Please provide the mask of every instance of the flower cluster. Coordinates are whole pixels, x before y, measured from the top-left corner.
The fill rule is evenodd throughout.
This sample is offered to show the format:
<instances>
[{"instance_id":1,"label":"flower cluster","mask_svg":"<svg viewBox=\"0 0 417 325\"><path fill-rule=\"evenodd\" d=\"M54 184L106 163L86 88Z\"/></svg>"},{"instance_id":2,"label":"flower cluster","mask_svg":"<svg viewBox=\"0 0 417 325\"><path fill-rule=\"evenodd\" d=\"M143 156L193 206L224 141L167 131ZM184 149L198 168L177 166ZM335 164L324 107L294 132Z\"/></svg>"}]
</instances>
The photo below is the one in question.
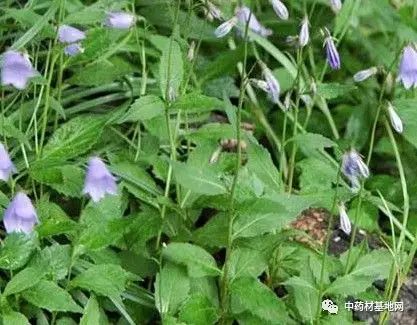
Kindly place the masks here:
<instances>
[{"instance_id":1,"label":"flower cluster","mask_svg":"<svg viewBox=\"0 0 417 325\"><path fill-rule=\"evenodd\" d=\"M351 149L343 155L342 162L342 173L350 180L352 190L356 192L360 187L360 178L368 178L370 174L368 167L362 159L359 153L355 149Z\"/></svg>"},{"instance_id":2,"label":"flower cluster","mask_svg":"<svg viewBox=\"0 0 417 325\"><path fill-rule=\"evenodd\" d=\"M265 37L272 35L272 31L261 24L254 14L249 8L245 6L241 6L236 8L234 16L230 19L222 23L215 31L215 35L217 38L221 38L229 34L233 27L237 26L240 35L243 35L247 24L250 31L259 35ZM222 17L222 15L219 16Z\"/></svg>"},{"instance_id":3,"label":"flower cluster","mask_svg":"<svg viewBox=\"0 0 417 325\"><path fill-rule=\"evenodd\" d=\"M24 192L18 192L8 206L4 213L3 222L7 233L20 232L28 234L32 232L35 225L39 222L36 211L29 197ZM102 160L97 157L93 157L89 160L84 185L83 194L88 194L95 203L104 198L106 194L117 195L117 186L115 177L111 174ZM17 171L8 153L3 144L0 144L0 179L6 181Z\"/></svg>"},{"instance_id":4,"label":"flower cluster","mask_svg":"<svg viewBox=\"0 0 417 325\"><path fill-rule=\"evenodd\" d=\"M84 50L81 45L80 41L86 38L85 33L81 31L74 27L66 25L63 25L58 28L58 39L62 44L67 44L64 49L64 53L69 56L74 56L78 54L83 52Z\"/></svg>"},{"instance_id":5,"label":"flower cluster","mask_svg":"<svg viewBox=\"0 0 417 325\"><path fill-rule=\"evenodd\" d=\"M29 80L38 74L38 73L33 67L28 55L14 50L9 50L2 55L1 66L1 85L6 86L10 85L19 90L22 90L26 88ZM74 56L84 51L84 50L80 42L86 38L85 32L82 31L72 26L66 25L62 25L58 27L57 34L57 38L60 43L65 45L64 49L64 53L69 56ZM135 22L135 16L129 13L123 12L108 12L105 20L104 25L111 28L120 29L129 29Z\"/></svg>"}]
</instances>

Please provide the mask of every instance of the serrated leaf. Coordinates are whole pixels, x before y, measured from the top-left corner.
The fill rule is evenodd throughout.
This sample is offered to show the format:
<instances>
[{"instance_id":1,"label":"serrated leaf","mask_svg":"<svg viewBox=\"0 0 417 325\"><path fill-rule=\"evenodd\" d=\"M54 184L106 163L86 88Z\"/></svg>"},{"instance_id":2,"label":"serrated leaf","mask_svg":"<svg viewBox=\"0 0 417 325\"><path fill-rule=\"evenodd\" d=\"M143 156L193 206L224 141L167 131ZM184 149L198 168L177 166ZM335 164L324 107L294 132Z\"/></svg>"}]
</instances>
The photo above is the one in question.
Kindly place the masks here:
<instances>
[{"instance_id":1,"label":"serrated leaf","mask_svg":"<svg viewBox=\"0 0 417 325\"><path fill-rule=\"evenodd\" d=\"M38 226L38 232L41 238L44 237L65 233L69 233L73 232L78 228L78 224L67 216L65 212L56 204L49 201L42 197L38 202L36 208L40 220L40 224Z\"/></svg>"},{"instance_id":2,"label":"serrated leaf","mask_svg":"<svg viewBox=\"0 0 417 325\"><path fill-rule=\"evenodd\" d=\"M185 303L181 309L179 315L179 320L185 322L186 324L201 325L211 324L215 324L219 317L217 309L213 306L208 298L204 296L198 295L194 295L189 298Z\"/></svg>"},{"instance_id":3,"label":"serrated leaf","mask_svg":"<svg viewBox=\"0 0 417 325\"><path fill-rule=\"evenodd\" d=\"M333 166L328 162L324 160L313 157L300 161L297 165L301 170L301 174L299 178L299 182L302 193L310 193L322 191L331 189L333 184L336 183L337 173L337 167Z\"/></svg>"},{"instance_id":4,"label":"serrated leaf","mask_svg":"<svg viewBox=\"0 0 417 325\"><path fill-rule=\"evenodd\" d=\"M209 97L205 95L197 93L190 93L182 96L172 104L172 109L181 110L188 113L199 113L208 112L214 110L223 110L224 106L225 106L224 102L214 97Z\"/></svg>"},{"instance_id":5,"label":"serrated leaf","mask_svg":"<svg viewBox=\"0 0 417 325\"><path fill-rule=\"evenodd\" d=\"M336 143L320 134L308 133L302 133L304 134L299 134L295 136L294 140L300 148L300 149L306 156L310 156L317 155L317 150L323 150L323 149L337 146Z\"/></svg>"},{"instance_id":6,"label":"serrated leaf","mask_svg":"<svg viewBox=\"0 0 417 325\"><path fill-rule=\"evenodd\" d=\"M255 278L243 277L234 281L231 285L231 309L234 315L236 315L247 312L265 321L275 324L285 324L287 319L287 315L284 303L266 286Z\"/></svg>"},{"instance_id":7,"label":"serrated leaf","mask_svg":"<svg viewBox=\"0 0 417 325\"><path fill-rule=\"evenodd\" d=\"M166 100L167 90L171 89L175 94L179 94L179 90L183 77L184 70L183 69L183 62L181 50L179 45L175 40L171 39L163 45L159 68L159 76L160 88L162 96Z\"/></svg>"},{"instance_id":8,"label":"serrated leaf","mask_svg":"<svg viewBox=\"0 0 417 325\"><path fill-rule=\"evenodd\" d=\"M413 146L417 148L417 109L416 111L417 103L417 99L396 99L393 103L399 114L403 123L404 127L403 135L407 141L411 143Z\"/></svg>"},{"instance_id":9,"label":"serrated leaf","mask_svg":"<svg viewBox=\"0 0 417 325\"><path fill-rule=\"evenodd\" d=\"M99 139L104 127L106 120L102 117L88 115L86 116L79 116L74 118L57 129L49 141L45 146L43 152L43 159L56 160L61 161L71 159L79 156L88 151Z\"/></svg>"},{"instance_id":10,"label":"serrated leaf","mask_svg":"<svg viewBox=\"0 0 417 325\"><path fill-rule=\"evenodd\" d=\"M253 249L245 248L237 248L232 251L229 262L230 266L230 278L247 277L249 276L257 278L264 271L265 271L268 265L267 261L261 253Z\"/></svg>"},{"instance_id":11,"label":"serrated leaf","mask_svg":"<svg viewBox=\"0 0 417 325\"><path fill-rule=\"evenodd\" d=\"M118 265L110 264L101 264L99 265L94 265L74 278L71 282L71 286L78 287L92 291L99 295L110 297L119 297L125 289L129 275L123 268Z\"/></svg>"},{"instance_id":12,"label":"serrated leaf","mask_svg":"<svg viewBox=\"0 0 417 325\"><path fill-rule=\"evenodd\" d=\"M29 265L36 268L41 269L51 278L55 280L61 280L65 278L67 274L71 264L71 245L65 245L53 244L53 245L46 247L34 257L31 261Z\"/></svg>"},{"instance_id":13,"label":"serrated leaf","mask_svg":"<svg viewBox=\"0 0 417 325\"><path fill-rule=\"evenodd\" d=\"M46 272L45 270L38 267L27 267L15 275L7 284L2 295L6 296L18 293L32 287L38 283L42 279Z\"/></svg>"},{"instance_id":14,"label":"serrated leaf","mask_svg":"<svg viewBox=\"0 0 417 325\"><path fill-rule=\"evenodd\" d=\"M26 316L18 312L12 311L6 312L8 313L3 314L2 319L4 325L31 325L26 317Z\"/></svg>"},{"instance_id":15,"label":"serrated leaf","mask_svg":"<svg viewBox=\"0 0 417 325\"><path fill-rule=\"evenodd\" d=\"M127 74L132 72L132 67L125 61L119 58L113 58L110 60L100 60L84 67L75 73L73 77L67 81L73 84L85 86L96 86L104 84L109 83L117 79L122 77Z\"/></svg>"},{"instance_id":16,"label":"serrated leaf","mask_svg":"<svg viewBox=\"0 0 417 325\"><path fill-rule=\"evenodd\" d=\"M273 200L268 198L251 199L241 203L237 209L237 216L234 221L233 226L233 235L235 238L242 237L251 237L278 230L292 221L305 209L310 206L310 202L298 196L280 195L275 195Z\"/></svg>"},{"instance_id":17,"label":"serrated leaf","mask_svg":"<svg viewBox=\"0 0 417 325\"><path fill-rule=\"evenodd\" d=\"M45 309L51 312L55 311L72 312L81 313L82 311L81 307L76 304L72 298L70 294L60 287L54 282L45 280L41 280L38 284L22 293L22 297L29 302L37 307Z\"/></svg>"},{"instance_id":18,"label":"serrated leaf","mask_svg":"<svg viewBox=\"0 0 417 325\"><path fill-rule=\"evenodd\" d=\"M357 88L355 85L350 85L335 83L322 83L317 85L317 94L321 96L326 99L333 99L347 94L351 91Z\"/></svg>"},{"instance_id":19,"label":"serrated leaf","mask_svg":"<svg viewBox=\"0 0 417 325\"><path fill-rule=\"evenodd\" d=\"M155 305L159 312L163 315L167 314L174 315L182 303L187 299L190 288L190 281L184 271L179 267L169 263L164 266L161 271L157 274L154 285L155 289Z\"/></svg>"},{"instance_id":20,"label":"serrated leaf","mask_svg":"<svg viewBox=\"0 0 417 325\"><path fill-rule=\"evenodd\" d=\"M266 149L259 145L253 143L249 145L247 151L248 159L247 168L253 173L267 186L274 191L279 191L281 187L280 173L275 166L272 160L270 153Z\"/></svg>"},{"instance_id":21,"label":"serrated leaf","mask_svg":"<svg viewBox=\"0 0 417 325\"><path fill-rule=\"evenodd\" d=\"M17 269L23 266L29 259L36 246L36 239L34 235L28 235L21 233L10 233L6 238L3 243L3 245L0 249L0 268L11 270Z\"/></svg>"},{"instance_id":22,"label":"serrated leaf","mask_svg":"<svg viewBox=\"0 0 417 325\"><path fill-rule=\"evenodd\" d=\"M162 100L158 97L154 95L147 95L139 98L132 104L124 115L120 120L119 123L130 122L134 122L146 120L159 116L164 114L165 106Z\"/></svg>"},{"instance_id":23,"label":"serrated leaf","mask_svg":"<svg viewBox=\"0 0 417 325\"><path fill-rule=\"evenodd\" d=\"M14 42L10 48L10 50L20 50L29 42L48 24L49 20L53 17L59 6L60 1L56 0L51 2L47 11L42 17L42 18L37 20L35 24L28 30L18 39Z\"/></svg>"},{"instance_id":24,"label":"serrated leaf","mask_svg":"<svg viewBox=\"0 0 417 325\"><path fill-rule=\"evenodd\" d=\"M122 214L121 200L120 196L109 195L97 203L91 202L82 212L80 218L80 222L82 229L78 239L78 245L82 245L89 249L95 250L104 248L117 242L123 235L130 220L121 218Z\"/></svg>"},{"instance_id":25,"label":"serrated leaf","mask_svg":"<svg viewBox=\"0 0 417 325\"><path fill-rule=\"evenodd\" d=\"M80 197L82 194L82 189L84 178L84 173L79 167L72 165L57 166L46 168L44 164L40 161L41 162L31 165L30 172L31 177L38 182L50 186L58 192L70 197Z\"/></svg>"},{"instance_id":26,"label":"serrated leaf","mask_svg":"<svg viewBox=\"0 0 417 325\"><path fill-rule=\"evenodd\" d=\"M221 272L217 267L215 259L206 251L202 248L198 246L187 243L170 243L163 251L163 256L169 260L173 262L187 266L188 271L188 275L192 277L213 276L217 276L221 274Z\"/></svg>"},{"instance_id":27,"label":"serrated leaf","mask_svg":"<svg viewBox=\"0 0 417 325\"><path fill-rule=\"evenodd\" d=\"M83 313L83 315L80 321L80 325L101 325L100 320L100 310L99 305L95 297L92 295L89 299Z\"/></svg>"},{"instance_id":28,"label":"serrated leaf","mask_svg":"<svg viewBox=\"0 0 417 325\"><path fill-rule=\"evenodd\" d=\"M172 164L176 181L184 187L188 189L197 194L214 195L225 194L227 190L223 183L222 183L217 175L213 171L208 168L198 168L184 163L172 161L171 164Z\"/></svg>"},{"instance_id":29,"label":"serrated leaf","mask_svg":"<svg viewBox=\"0 0 417 325\"><path fill-rule=\"evenodd\" d=\"M389 275L390 269L392 265L393 261L391 254L386 250L380 249L370 252L370 253L360 257L357 263L350 273L338 278L326 289L326 293L331 294L336 294L345 296L350 295L355 295L364 291L371 286L375 280L386 279Z\"/></svg>"}]
</instances>

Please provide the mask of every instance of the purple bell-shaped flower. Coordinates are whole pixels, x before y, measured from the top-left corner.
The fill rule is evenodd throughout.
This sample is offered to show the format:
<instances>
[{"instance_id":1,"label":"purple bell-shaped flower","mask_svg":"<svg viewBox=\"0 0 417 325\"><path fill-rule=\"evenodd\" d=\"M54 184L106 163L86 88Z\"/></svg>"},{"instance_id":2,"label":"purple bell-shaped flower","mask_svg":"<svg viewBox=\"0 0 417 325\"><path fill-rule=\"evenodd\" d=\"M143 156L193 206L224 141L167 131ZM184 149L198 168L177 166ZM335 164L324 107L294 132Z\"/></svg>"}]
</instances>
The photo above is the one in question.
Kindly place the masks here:
<instances>
[{"instance_id":1,"label":"purple bell-shaped flower","mask_svg":"<svg viewBox=\"0 0 417 325\"><path fill-rule=\"evenodd\" d=\"M104 198L106 194L115 195L117 194L117 188L116 179L110 172L107 168L103 161L98 157L94 157L89 160L84 186L83 194L88 194L94 202L97 202Z\"/></svg>"}]
</instances>

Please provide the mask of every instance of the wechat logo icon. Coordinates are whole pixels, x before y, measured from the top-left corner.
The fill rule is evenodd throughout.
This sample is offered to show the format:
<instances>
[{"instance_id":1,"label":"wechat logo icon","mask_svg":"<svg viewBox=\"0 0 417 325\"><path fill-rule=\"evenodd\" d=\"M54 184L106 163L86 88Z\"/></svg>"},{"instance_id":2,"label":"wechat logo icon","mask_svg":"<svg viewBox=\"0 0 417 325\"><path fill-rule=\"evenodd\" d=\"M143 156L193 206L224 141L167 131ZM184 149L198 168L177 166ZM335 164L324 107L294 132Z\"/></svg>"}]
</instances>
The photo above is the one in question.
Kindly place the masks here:
<instances>
[{"instance_id":1,"label":"wechat logo icon","mask_svg":"<svg viewBox=\"0 0 417 325\"><path fill-rule=\"evenodd\" d=\"M329 312L331 314L337 314L338 312L338 306L335 304L334 304L332 300L328 299L322 301L322 309Z\"/></svg>"}]
</instances>

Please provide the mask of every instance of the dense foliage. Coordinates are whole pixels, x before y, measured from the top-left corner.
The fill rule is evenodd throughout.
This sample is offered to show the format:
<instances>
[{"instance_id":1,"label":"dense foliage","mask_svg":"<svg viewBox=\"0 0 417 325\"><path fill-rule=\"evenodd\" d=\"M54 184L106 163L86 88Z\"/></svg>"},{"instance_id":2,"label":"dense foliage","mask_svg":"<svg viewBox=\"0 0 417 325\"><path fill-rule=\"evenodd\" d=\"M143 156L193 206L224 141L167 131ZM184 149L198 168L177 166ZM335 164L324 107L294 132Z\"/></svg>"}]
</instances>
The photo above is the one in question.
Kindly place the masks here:
<instances>
[{"instance_id":1,"label":"dense foliage","mask_svg":"<svg viewBox=\"0 0 417 325\"><path fill-rule=\"evenodd\" d=\"M413 0L240 0L28 0L1 0L0 9L1 114L0 119L0 200L2 224L0 231L0 323L9 324L233 324L351 324L361 317L344 306L349 301L399 301L401 289L412 267L417 244L417 49L417 1ZM322 300L330 299L340 308L322 310ZM377 314L382 325L392 317L387 309Z\"/></svg>"}]
</instances>

